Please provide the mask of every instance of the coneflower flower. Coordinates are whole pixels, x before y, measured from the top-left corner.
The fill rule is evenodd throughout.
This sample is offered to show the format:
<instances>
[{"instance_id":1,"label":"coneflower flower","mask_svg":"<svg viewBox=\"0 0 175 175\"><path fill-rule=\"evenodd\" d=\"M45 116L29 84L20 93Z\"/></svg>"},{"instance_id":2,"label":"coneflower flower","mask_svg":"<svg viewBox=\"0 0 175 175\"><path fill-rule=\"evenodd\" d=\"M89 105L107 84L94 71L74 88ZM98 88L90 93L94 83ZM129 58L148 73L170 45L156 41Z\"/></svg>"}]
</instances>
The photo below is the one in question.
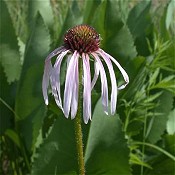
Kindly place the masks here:
<instances>
[{"instance_id":1,"label":"coneflower flower","mask_svg":"<svg viewBox=\"0 0 175 175\"><path fill-rule=\"evenodd\" d=\"M119 89L123 89L129 82L129 78L126 72L116 60L110 55L106 53L106 52L99 48L100 42L100 38L99 34L95 30L95 29L87 25L79 25L74 27L67 31L64 38L64 45L56 49L48 55L45 61L45 65L42 85L42 89L45 102L46 105L48 105L48 92L49 82L50 82L52 93L59 108L61 108L67 119L71 110L71 119L74 119L76 115L78 106L79 84L81 80L79 80L79 59L82 59L83 65L83 113L84 123L88 124L89 118L91 121L91 92L100 74L101 84L101 95L103 108L105 113L108 114L108 86L106 74L103 64L105 63L108 68L111 81L111 98L110 96L111 104L111 112L112 116L116 111L117 95ZM67 69L65 81L64 95L63 104L60 91L60 69L62 61L65 56L67 60ZM123 76L125 83L118 88L112 62L118 67L118 68ZM93 79L91 79L90 58L94 60L94 75ZM57 56L55 63L52 66L51 59L56 56Z\"/></svg>"}]
</instances>

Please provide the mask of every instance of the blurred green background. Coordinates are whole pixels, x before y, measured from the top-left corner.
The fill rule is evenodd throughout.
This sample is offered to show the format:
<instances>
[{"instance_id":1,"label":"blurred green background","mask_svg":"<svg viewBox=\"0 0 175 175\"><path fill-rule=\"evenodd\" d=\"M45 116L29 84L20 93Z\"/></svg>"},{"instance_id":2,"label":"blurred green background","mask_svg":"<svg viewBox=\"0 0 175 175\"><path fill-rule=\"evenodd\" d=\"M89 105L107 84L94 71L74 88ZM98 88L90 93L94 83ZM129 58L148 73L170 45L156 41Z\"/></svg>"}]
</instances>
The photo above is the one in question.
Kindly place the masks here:
<instances>
[{"instance_id":1,"label":"blurred green background","mask_svg":"<svg viewBox=\"0 0 175 175\"><path fill-rule=\"evenodd\" d=\"M102 40L100 47L119 61L130 77L130 82L126 89L120 91L118 96L117 113L113 116L106 116L102 109L100 98L100 80L92 92L92 105L93 113L92 122L83 125L83 136L85 160L86 174L93 175L173 175L175 171L175 77L175 0L93 0L71 0L22 0L10 1L0 0L0 6L0 52L0 125L1 165L0 174L5 175L73 175L78 174L78 169L73 120L65 118L61 111L56 105L51 94L49 106L45 106L42 94L41 85L45 59L49 52L62 45L65 31L78 24L87 24L93 26L101 36ZM61 88L64 89L64 80L66 68L65 62L62 67ZM115 72L120 84L123 79L116 68ZM109 83L109 91L112 89Z\"/></svg>"}]
</instances>

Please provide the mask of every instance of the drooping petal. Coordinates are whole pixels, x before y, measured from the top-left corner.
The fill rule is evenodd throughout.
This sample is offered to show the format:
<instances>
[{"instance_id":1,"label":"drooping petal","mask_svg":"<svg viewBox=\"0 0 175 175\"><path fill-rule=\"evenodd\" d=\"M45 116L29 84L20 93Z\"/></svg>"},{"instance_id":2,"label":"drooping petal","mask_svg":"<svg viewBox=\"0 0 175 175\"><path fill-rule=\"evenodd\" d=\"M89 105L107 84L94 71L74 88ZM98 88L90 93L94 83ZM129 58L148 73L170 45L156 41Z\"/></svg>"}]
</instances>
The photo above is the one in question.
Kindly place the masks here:
<instances>
[{"instance_id":1,"label":"drooping petal","mask_svg":"<svg viewBox=\"0 0 175 175\"><path fill-rule=\"evenodd\" d=\"M92 53L93 56L96 60L99 68L101 80L101 84L102 98L102 102L105 113L108 114L108 88L106 74L102 63L99 57L96 53Z\"/></svg>"},{"instance_id":2,"label":"drooping petal","mask_svg":"<svg viewBox=\"0 0 175 175\"><path fill-rule=\"evenodd\" d=\"M44 100L46 105L48 105L48 96L47 91L49 84L50 73L52 68L51 61L50 60L46 60L45 62L44 73L42 83L42 89Z\"/></svg>"},{"instance_id":3,"label":"drooping petal","mask_svg":"<svg viewBox=\"0 0 175 175\"><path fill-rule=\"evenodd\" d=\"M47 56L46 60L49 60L53 57L66 50L67 50L64 46L60 46L62 47L57 48L53 51Z\"/></svg>"},{"instance_id":4,"label":"drooping petal","mask_svg":"<svg viewBox=\"0 0 175 175\"><path fill-rule=\"evenodd\" d=\"M71 81L74 81L73 84L74 87L73 88L72 100L71 105L71 119L74 119L77 113L78 104L78 100L79 84L79 73L78 60L79 54L77 53L78 56L77 57L75 65L74 80Z\"/></svg>"},{"instance_id":5,"label":"drooping petal","mask_svg":"<svg viewBox=\"0 0 175 175\"><path fill-rule=\"evenodd\" d=\"M112 63L108 56L105 56L107 55L100 53L102 52L96 52L99 53L102 58L103 58L107 65L110 75L111 83L112 87L111 94L111 114L114 115L116 110L117 96L117 90L118 92L117 86L116 79Z\"/></svg>"},{"instance_id":6,"label":"drooping petal","mask_svg":"<svg viewBox=\"0 0 175 175\"><path fill-rule=\"evenodd\" d=\"M87 124L89 119L91 120L91 76L90 71L89 56L86 54L82 54L83 64L83 73L84 81L83 98L83 113L84 123Z\"/></svg>"},{"instance_id":7,"label":"drooping petal","mask_svg":"<svg viewBox=\"0 0 175 175\"><path fill-rule=\"evenodd\" d=\"M74 87L73 84L74 77L75 73L74 75L76 64L76 59L78 59L77 52L78 51L75 51L72 56L69 63L67 70L65 83L64 96L64 113L66 117L67 118L68 118L70 110L71 103L72 99L72 95Z\"/></svg>"},{"instance_id":8,"label":"drooping petal","mask_svg":"<svg viewBox=\"0 0 175 175\"><path fill-rule=\"evenodd\" d=\"M49 84L50 75L52 71L52 69L51 58L52 58L56 55L66 50L64 47L60 47L56 49L50 53L47 57L45 61L44 71L42 83L42 89L44 100L46 105L48 105L48 96L47 91Z\"/></svg>"},{"instance_id":9,"label":"drooping petal","mask_svg":"<svg viewBox=\"0 0 175 175\"><path fill-rule=\"evenodd\" d=\"M54 63L54 68L52 70L52 74L50 78L51 83L52 91L53 94L57 105L62 109L62 103L60 91L60 69L61 63L65 55L67 54L68 50L63 52L57 57L55 64Z\"/></svg>"},{"instance_id":10,"label":"drooping petal","mask_svg":"<svg viewBox=\"0 0 175 175\"><path fill-rule=\"evenodd\" d=\"M93 89L94 85L95 85L99 75L99 69L97 64L95 60L94 66L94 70L95 70L93 79L91 85L91 91Z\"/></svg>"},{"instance_id":11,"label":"drooping petal","mask_svg":"<svg viewBox=\"0 0 175 175\"><path fill-rule=\"evenodd\" d=\"M101 49L99 49L99 53L103 54L105 56L110 58L116 65L119 69L122 74L124 79L126 83L120 86L118 89L124 89L129 82L129 78L126 72L116 60L117 59L115 59L110 55L105 52Z\"/></svg>"}]
</instances>

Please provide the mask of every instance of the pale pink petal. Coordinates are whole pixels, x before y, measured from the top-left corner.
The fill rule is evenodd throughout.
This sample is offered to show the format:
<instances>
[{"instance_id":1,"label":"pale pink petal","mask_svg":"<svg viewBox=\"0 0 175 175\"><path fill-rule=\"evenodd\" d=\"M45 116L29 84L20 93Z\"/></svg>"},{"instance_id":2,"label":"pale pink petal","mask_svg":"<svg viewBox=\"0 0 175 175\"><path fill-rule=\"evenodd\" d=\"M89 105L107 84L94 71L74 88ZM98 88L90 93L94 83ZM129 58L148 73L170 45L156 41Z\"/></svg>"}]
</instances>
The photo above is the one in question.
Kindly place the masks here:
<instances>
[{"instance_id":1,"label":"pale pink petal","mask_svg":"<svg viewBox=\"0 0 175 175\"><path fill-rule=\"evenodd\" d=\"M94 66L94 70L95 70L93 79L91 85L91 91L93 89L94 85L95 85L99 75L99 69L97 64L95 60Z\"/></svg>"},{"instance_id":2,"label":"pale pink petal","mask_svg":"<svg viewBox=\"0 0 175 175\"><path fill-rule=\"evenodd\" d=\"M51 58L52 58L56 55L66 50L64 47L60 47L56 49L50 53L47 57L45 61L44 71L42 85L42 89L44 100L46 105L48 105L48 97L47 90L49 85L49 81L52 70Z\"/></svg>"},{"instance_id":3,"label":"pale pink petal","mask_svg":"<svg viewBox=\"0 0 175 175\"><path fill-rule=\"evenodd\" d=\"M118 89L124 89L129 82L129 78L126 72L116 60L117 59L115 59L110 55L105 52L101 49L99 49L99 53L101 53L105 55L105 56L110 58L116 65L119 69L122 74L124 79L126 83L119 87Z\"/></svg>"},{"instance_id":4,"label":"pale pink petal","mask_svg":"<svg viewBox=\"0 0 175 175\"><path fill-rule=\"evenodd\" d=\"M56 103L62 110L62 103L60 91L60 68L62 61L64 57L68 52L68 50L63 52L57 57L56 63L55 61L54 67L52 71L51 84L52 88L52 92L55 98Z\"/></svg>"},{"instance_id":5,"label":"pale pink petal","mask_svg":"<svg viewBox=\"0 0 175 175\"><path fill-rule=\"evenodd\" d=\"M112 63L110 59L104 54L100 52L96 52L99 53L102 58L103 58L107 65L110 75L112 88L111 93L111 114L114 115L116 110L117 96L117 90L118 92L117 86L116 79Z\"/></svg>"},{"instance_id":6,"label":"pale pink petal","mask_svg":"<svg viewBox=\"0 0 175 175\"><path fill-rule=\"evenodd\" d=\"M47 56L46 60L49 60L53 57L61 53L62 52L66 51L66 50L64 46L57 48L53 51Z\"/></svg>"},{"instance_id":7,"label":"pale pink petal","mask_svg":"<svg viewBox=\"0 0 175 175\"><path fill-rule=\"evenodd\" d=\"M52 68L51 61L50 60L46 60L45 62L44 73L42 83L42 89L44 100L46 105L48 105L48 95L47 91L49 84L50 73Z\"/></svg>"},{"instance_id":8,"label":"pale pink petal","mask_svg":"<svg viewBox=\"0 0 175 175\"><path fill-rule=\"evenodd\" d=\"M77 57L75 65L74 80L71 81L74 81L73 86L74 86L73 89L72 99L71 106L71 119L74 119L77 113L78 104L78 100L79 84L79 73L78 60L79 60ZM79 58L79 54L77 52L77 54Z\"/></svg>"},{"instance_id":9,"label":"pale pink petal","mask_svg":"<svg viewBox=\"0 0 175 175\"><path fill-rule=\"evenodd\" d=\"M93 56L96 60L100 71L101 83L102 98L102 102L104 109L105 113L108 114L108 88L106 75L105 70L101 61L99 57L96 53L92 53Z\"/></svg>"},{"instance_id":10,"label":"pale pink petal","mask_svg":"<svg viewBox=\"0 0 175 175\"><path fill-rule=\"evenodd\" d=\"M87 124L89 119L91 120L91 78L90 69L89 56L86 54L82 54L83 64L83 73L84 81L83 98L83 113L84 123Z\"/></svg>"},{"instance_id":11,"label":"pale pink petal","mask_svg":"<svg viewBox=\"0 0 175 175\"><path fill-rule=\"evenodd\" d=\"M75 51L70 60L70 62L67 69L65 84L64 95L64 113L67 118L68 118L70 110L71 103L72 99L72 95L74 86L73 87L74 80L73 82L74 78L74 74L76 65L76 59L78 59L77 52L78 51Z\"/></svg>"}]
</instances>

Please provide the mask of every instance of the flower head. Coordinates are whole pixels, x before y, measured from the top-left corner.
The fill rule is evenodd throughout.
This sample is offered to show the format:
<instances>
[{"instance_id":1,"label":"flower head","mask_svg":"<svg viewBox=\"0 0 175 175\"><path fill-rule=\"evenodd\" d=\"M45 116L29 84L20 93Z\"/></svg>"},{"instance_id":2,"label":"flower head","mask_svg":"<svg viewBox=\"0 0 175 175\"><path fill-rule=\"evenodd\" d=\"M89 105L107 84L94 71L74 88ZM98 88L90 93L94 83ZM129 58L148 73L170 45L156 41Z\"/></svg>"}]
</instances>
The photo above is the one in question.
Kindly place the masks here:
<instances>
[{"instance_id":1,"label":"flower head","mask_svg":"<svg viewBox=\"0 0 175 175\"><path fill-rule=\"evenodd\" d=\"M65 35L64 42L63 46L56 49L48 55L45 61L45 65L42 86L43 94L46 106L48 103L48 88L50 83L51 87L56 103L62 110L64 114L68 119L70 111L71 113L71 119L74 119L76 115L78 106L79 86L79 82L82 80L79 80L79 59L82 59L83 65L83 114L84 122L87 124L90 118L91 121L91 91L96 83L99 76L101 80L101 91L102 103L105 113L108 114L108 86L106 73L103 65L104 61L108 68L110 76L111 82L111 98L110 96L111 104L111 114L113 115L116 110L117 98L117 94L119 89L123 89L129 82L129 78L126 72L116 60L110 55L106 53L106 52L99 48L100 42L100 38L99 34L95 30L95 29L87 25L78 25L67 31ZM62 61L65 56L67 59L67 69L65 83L63 103L62 100L60 90L60 70ZM123 76L125 82L122 86L118 87L117 86L116 78L114 73L113 64L118 67ZM94 59L94 76L91 80L90 62L90 58ZM57 56L55 63L52 66L51 59L56 56Z\"/></svg>"}]
</instances>

